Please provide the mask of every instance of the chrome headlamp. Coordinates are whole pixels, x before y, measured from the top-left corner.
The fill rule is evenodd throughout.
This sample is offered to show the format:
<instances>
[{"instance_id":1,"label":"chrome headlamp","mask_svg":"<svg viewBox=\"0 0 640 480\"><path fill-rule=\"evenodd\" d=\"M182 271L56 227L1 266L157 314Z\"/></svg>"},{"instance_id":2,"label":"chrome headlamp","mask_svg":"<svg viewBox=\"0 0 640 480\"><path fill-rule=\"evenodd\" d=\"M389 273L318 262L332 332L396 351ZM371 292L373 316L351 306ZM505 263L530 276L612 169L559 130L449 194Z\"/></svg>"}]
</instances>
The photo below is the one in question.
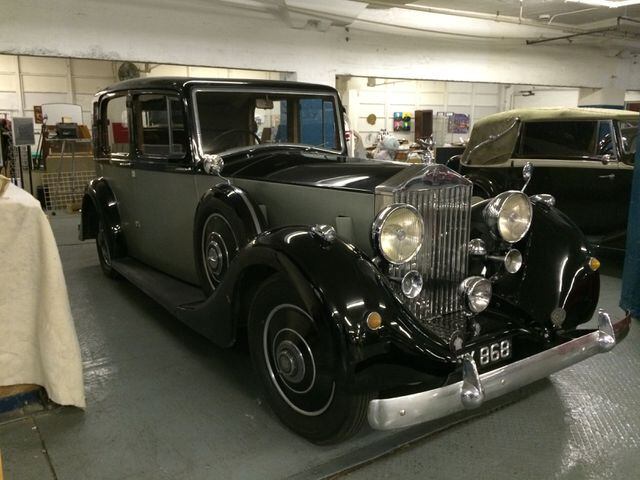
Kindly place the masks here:
<instances>
[{"instance_id":1,"label":"chrome headlamp","mask_svg":"<svg viewBox=\"0 0 640 480\"><path fill-rule=\"evenodd\" d=\"M524 193L517 191L508 191L500 194L493 198L485 207L483 211L483 215L485 220L495 235L509 243L513 243L517 242L523 238L529 230L532 219L532 206L530 200Z\"/></svg>"},{"instance_id":2,"label":"chrome headlamp","mask_svg":"<svg viewBox=\"0 0 640 480\"><path fill-rule=\"evenodd\" d=\"M394 264L401 264L409 261L414 258L422 245L424 230L424 223L418 211L413 206L405 204L392 204L380 212L373 224L372 231L373 247L378 250L387 261Z\"/></svg>"}]
</instances>

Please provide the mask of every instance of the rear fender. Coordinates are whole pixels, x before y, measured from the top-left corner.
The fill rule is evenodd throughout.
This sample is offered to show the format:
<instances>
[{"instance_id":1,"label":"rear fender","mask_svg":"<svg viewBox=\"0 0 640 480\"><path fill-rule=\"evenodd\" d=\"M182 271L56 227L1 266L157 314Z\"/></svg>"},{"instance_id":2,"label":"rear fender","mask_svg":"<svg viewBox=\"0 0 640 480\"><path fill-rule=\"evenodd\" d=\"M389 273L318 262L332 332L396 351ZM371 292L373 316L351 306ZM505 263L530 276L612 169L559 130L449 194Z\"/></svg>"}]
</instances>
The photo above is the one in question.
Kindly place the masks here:
<instances>
[{"instance_id":1,"label":"rear fender","mask_svg":"<svg viewBox=\"0 0 640 480\"><path fill-rule=\"evenodd\" d=\"M82 201L81 220L79 235L80 240L84 240L96 238L98 230L98 222L100 218L104 221L106 228L105 232L107 239L110 243L114 256L120 257L125 255L126 247L117 201L106 179L100 177L91 181L87 187Z\"/></svg>"}]
</instances>

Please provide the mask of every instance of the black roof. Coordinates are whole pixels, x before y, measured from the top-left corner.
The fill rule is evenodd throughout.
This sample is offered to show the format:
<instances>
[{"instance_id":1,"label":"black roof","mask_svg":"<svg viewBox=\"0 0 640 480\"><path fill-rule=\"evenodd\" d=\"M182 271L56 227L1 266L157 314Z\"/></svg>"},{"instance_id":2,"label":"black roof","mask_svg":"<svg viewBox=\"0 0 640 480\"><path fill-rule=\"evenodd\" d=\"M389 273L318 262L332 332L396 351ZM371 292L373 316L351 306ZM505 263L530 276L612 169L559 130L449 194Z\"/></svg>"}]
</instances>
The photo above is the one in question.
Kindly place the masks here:
<instances>
[{"instance_id":1,"label":"black roof","mask_svg":"<svg viewBox=\"0 0 640 480\"><path fill-rule=\"evenodd\" d=\"M276 80L233 79L178 77L147 77L123 81L109 86L99 93L105 93L131 89L138 89L151 88L180 90L186 87L195 85L226 86L242 86L262 88L289 88L321 91L331 93L335 93L335 89L325 85L288 81Z\"/></svg>"}]
</instances>

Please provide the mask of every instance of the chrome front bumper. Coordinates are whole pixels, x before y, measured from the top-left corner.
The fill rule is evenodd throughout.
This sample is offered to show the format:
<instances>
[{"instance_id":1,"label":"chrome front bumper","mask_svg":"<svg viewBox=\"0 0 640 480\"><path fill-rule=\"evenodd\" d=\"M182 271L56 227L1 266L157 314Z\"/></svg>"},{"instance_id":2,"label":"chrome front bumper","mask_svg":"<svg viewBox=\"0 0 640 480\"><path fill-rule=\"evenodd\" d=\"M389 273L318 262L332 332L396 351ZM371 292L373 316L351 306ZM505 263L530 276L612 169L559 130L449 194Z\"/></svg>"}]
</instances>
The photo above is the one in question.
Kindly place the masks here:
<instances>
[{"instance_id":1,"label":"chrome front bumper","mask_svg":"<svg viewBox=\"0 0 640 480\"><path fill-rule=\"evenodd\" d=\"M610 351L616 344L616 337L623 338L629 329L630 321L629 316L612 325L610 315L601 309L598 316L599 328L597 330L516 362L479 375L474 360L470 357L463 358L463 380L457 383L427 391L395 398L377 399L370 402L368 410L368 421L372 428L383 430L405 427L441 418L462 410L479 407L484 401L499 397L599 353Z\"/></svg>"}]
</instances>

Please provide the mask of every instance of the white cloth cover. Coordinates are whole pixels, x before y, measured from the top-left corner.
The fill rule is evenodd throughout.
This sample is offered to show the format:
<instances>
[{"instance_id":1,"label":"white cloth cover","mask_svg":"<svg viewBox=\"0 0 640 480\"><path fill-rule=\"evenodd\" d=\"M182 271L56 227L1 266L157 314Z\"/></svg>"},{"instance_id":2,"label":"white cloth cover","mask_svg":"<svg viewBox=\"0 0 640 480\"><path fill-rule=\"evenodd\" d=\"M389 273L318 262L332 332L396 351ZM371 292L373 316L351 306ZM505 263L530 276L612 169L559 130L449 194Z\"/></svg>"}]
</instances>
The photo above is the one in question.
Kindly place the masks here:
<instances>
[{"instance_id":1,"label":"white cloth cover","mask_svg":"<svg viewBox=\"0 0 640 480\"><path fill-rule=\"evenodd\" d=\"M10 184L4 193L0 195L0 385L35 384L43 386L52 400L60 405L74 405L81 408L85 407L81 357L80 350L71 313L63 271L56 243L49 222L38 201L22 189Z\"/></svg>"}]
</instances>

